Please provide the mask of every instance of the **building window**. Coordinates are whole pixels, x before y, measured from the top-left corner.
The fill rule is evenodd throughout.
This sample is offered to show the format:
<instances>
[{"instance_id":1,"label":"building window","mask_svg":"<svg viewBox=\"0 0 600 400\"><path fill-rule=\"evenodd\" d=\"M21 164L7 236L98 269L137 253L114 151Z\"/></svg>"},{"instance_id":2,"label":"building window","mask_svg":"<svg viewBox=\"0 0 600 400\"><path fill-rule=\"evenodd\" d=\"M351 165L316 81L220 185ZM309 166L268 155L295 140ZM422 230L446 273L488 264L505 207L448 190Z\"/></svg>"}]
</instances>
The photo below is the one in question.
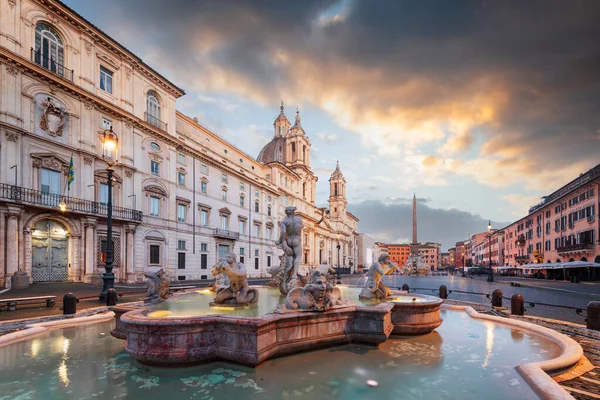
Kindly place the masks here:
<instances>
[{"instance_id":1,"label":"building window","mask_svg":"<svg viewBox=\"0 0 600 400\"><path fill-rule=\"evenodd\" d=\"M255 198L259 198L259 191L257 190L255 190L255 194L254 192L255 196Z\"/></svg>"},{"instance_id":2,"label":"building window","mask_svg":"<svg viewBox=\"0 0 600 400\"><path fill-rule=\"evenodd\" d=\"M151 196L150 199L150 215L153 216L158 217L159 215L160 199L157 197Z\"/></svg>"},{"instance_id":3,"label":"building window","mask_svg":"<svg viewBox=\"0 0 600 400\"><path fill-rule=\"evenodd\" d=\"M222 201L227 201L227 190L223 189L222 190Z\"/></svg>"},{"instance_id":4,"label":"building window","mask_svg":"<svg viewBox=\"0 0 600 400\"><path fill-rule=\"evenodd\" d=\"M41 191L44 193L56 194L60 194L60 184L61 176L60 172L48 169L42 168L41 171Z\"/></svg>"},{"instance_id":5,"label":"building window","mask_svg":"<svg viewBox=\"0 0 600 400\"><path fill-rule=\"evenodd\" d=\"M228 230L228 217L224 215L222 215L221 218L221 229L224 230Z\"/></svg>"},{"instance_id":6,"label":"building window","mask_svg":"<svg viewBox=\"0 0 600 400\"><path fill-rule=\"evenodd\" d=\"M207 226L208 218L208 211L204 210L201 210L200 215L200 222L201 226Z\"/></svg>"},{"instance_id":7,"label":"building window","mask_svg":"<svg viewBox=\"0 0 600 400\"><path fill-rule=\"evenodd\" d=\"M255 212L257 212L258 214L259 210L259 203L257 200L255 203L255 208L254 206Z\"/></svg>"},{"instance_id":8,"label":"building window","mask_svg":"<svg viewBox=\"0 0 600 400\"><path fill-rule=\"evenodd\" d=\"M151 160L151 174L157 176L159 176L159 168L160 164L157 162L153 160Z\"/></svg>"},{"instance_id":9,"label":"building window","mask_svg":"<svg viewBox=\"0 0 600 400\"><path fill-rule=\"evenodd\" d=\"M240 207L242 207L243 209L244 205L244 196L240 196Z\"/></svg>"},{"instance_id":10,"label":"building window","mask_svg":"<svg viewBox=\"0 0 600 400\"><path fill-rule=\"evenodd\" d=\"M100 69L100 88L108 93L112 94L113 93L112 88L113 72L101 66Z\"/></svg>"},{"instance_id":11,"label":"building window","mask_svg":"<svg viewBox=\"0 0 600 400\"><path fill-rule=\"evenodd\" d=\"M186 220L186 218L187 206L183 204L178 204L177 207L177 216L178 222L185 222Z\"/></svg>"},{"instance_id":12,"label":"building window","mask_svg":"<svg viewBox=\"0 0 600 400\"><path fill-rule=\"evenodd\" d=\"M108 185L106 184L101 183L100 186L100 203L106 205L108 202Z\"/></svg>"},{"instance_id":13,"label":"building window","mask_svg":"<svg viewBox=\"0 0 600 400\"><path fill-rule=\"evenodd\" d=\"M202 164L201 167L201 172L205 174L208 174L208 169L206 165Z\"/></svg>"},{"instance_id":14,"label":"building window","mask_svg":"<svg viewBox=\"0 0 600 400\"><path fill-rule=\"evenodd\" d=\"M43 24L36 25L35 40L35 62L43 67L61 75L65 76L64 65L64 49L62 41L56 30L50 26Z\"/></svg>"},{"instance_id":15,"label":"building window","mask_svg":"<svg viewBox=\"0 0 600 400\"><path fill-rule=\"evenodd\" d=\"M259 258L255 258L255 269L258 270L259 268Z\"/></svg>"},{"instance_id":16,"label":"building window","mask_svg":"<svg viewBox=\"0 0 600 400\"><path fill-rule=\"evenodd\" d=\"M245 248L241 247L239 250L239 254L241 255L245 255Z\"/></svg>"},{"instance_id":17,"label":"building window","mask_svg":"<svg viewBox=\"0 0 600 400\"><path fill-rule=\"evenodd\" d=\"M180 252L178 254L178 269L185 269L186 253Z\"/></svg>"},{"instance_id":18,"label":"building window","mask_svg":"<svg viewBox=\"0 0 600 400\"><path fill-rule=\"evenodd\" d=\"M152 150L157 152L161 150L160 146L155 142L152 142L151 141L150 146Z\"/></svg>"},{"instance_id":19,"label":"building window","mask_svg":"<svg viewBox=\"0 0 600 400\"><path fill-rule=\"evenodd\" d=\"M267 256L267 267L271 267L271 256Z\"/></svg>"},{"instance_id":20,"label":"building window","mask_svg":"<svg viewBox=\"0 0 600 400\"><path fill-rule=\"evenodd\" d=\"M260 226L258 225L254 225L255 235L256 238L259 238L260 234Z\"/></svg>"},{"instance_id":21,"label":"building window","mask_svg":"<svg viewBox=\"0 0 600 400\"><path fill-rule=\"evenodd\" d=\"M223 183L227 183L228 180L227 175L223 174L222 175L222 181Z\"/></svg>"},{"instance_id":22,"label":"building window","mask_svg":"<svg viewBox=\"0 0 600 400\"><path fill-rule=\"evenodd\" d=\"M201 193L206 194L207 194L207 182L203 181L201 183Z\"/></svg>"},{"instance_id":23,"label":"building window","mask_svg":"<svg viewBox=\"0 0 600 400\"><path fill-rule=\"evenodd\" d=\"M207 252L208 250L208 244L206 243L201 243L200 250L202 252Z\"/></svg>"},{"instance_id":24,"label":"building window","mask_svg":"<svg viewBox=\"0 0 600 400\"><path fill-rule=\"evenodd\" d=\"M178 155L178 162L184 164L185 162L185 155L180 153Z\"/></svg>"},{"instance_id":25,"label":"building window","mask_svg":"<svg viewBox=\"0 0 600 400\"><path fill-rule=\"evenodd\" d=\"M267 215L270 216L271 216L271 206L269 205L267 209Z\"/></svg>"},{"instance_id":26,"label":"building window","mask_svg":"<svg viewBox=\"0 0 600 400\"><path fill-rule=\"evenodd\" d=\"M102 129L106 130L110 130L112 127L112 121L104 117L102 117L101 120L101 125Z\"/></svg>"},{"instance_id":27,"label":"building window","mask_svg":"<svg viewBox=\"0 0 600 400\"><path fill-rule=\"evenodd\" d=\"M243 190L241 191L245 190L245 185L242 181L240 184L240 190Z\"/></svg>"},{"instance_id":28,"label":"building window","mask_svg":"<svg viewBox=\"0 0 600 400\"><path fill-rule=\"evenodd\" d=\"M240 234L245 234L245 222L244 220L240 220L239 223L240 230L239 231Z\"/></svg>"},{"instance_id":29,"label":"building window","mask_svg":"<svg viewBox=\"0 0 600 400\"><path fill-rule=\"evenodd\" d=\"M157 123L160 119L160 115L161 108L156 93L152 91L148 91L147 96L147 113L148 117L146 121L153 125L157 125Z\"/></svg>"},{"instance_id":30,"label":"building window","mask_svg":"<svg viewBox=\"0 0 600 400\"><path fill-rule=\"evenodd\" d=\"M201 254L201 269L207 269L207 265L208 265L207 259L208 255L206 254Z\"/></svg>"},{"instance_id":31,"label":"building window","mask_svg":"<svg viewBox=\"0 0 600 400\"><path fill-rule=\"evenodd\" d=\"M160 245L151 245L149 246L150 250L150 255L149 264L152 265L160 265Z\"/></svg>"},{"instance_id":32,"label":"building window","mask_svg":"<svg viewBox=\"0 0 600 400\"><path fill-rule=\"evenodd\" d=\"M185 180L186 174L182 172L178 172L178 184L182 186L185 186Z\"/></svg>"},{"instance_id":33,"label":"building window","mask_svg":"<svg viewBox=\"0 0 600 400\"><path fill-rule=\"evenodd\" d=\"M177 245L177 249L180 250L185 250L186 248L186 241L184 240L178 240Z\"/></svg>"},{"instance_id":34,"label":"building window","mask_svg":"<svg viewBox=\"0 0 600 400\"><path fill-rule=\"evenodd\" d=\"M272 229L271 227L267 227L266 234L266 239L270 240L272 235Z\"/></svg>"}]
</instances>

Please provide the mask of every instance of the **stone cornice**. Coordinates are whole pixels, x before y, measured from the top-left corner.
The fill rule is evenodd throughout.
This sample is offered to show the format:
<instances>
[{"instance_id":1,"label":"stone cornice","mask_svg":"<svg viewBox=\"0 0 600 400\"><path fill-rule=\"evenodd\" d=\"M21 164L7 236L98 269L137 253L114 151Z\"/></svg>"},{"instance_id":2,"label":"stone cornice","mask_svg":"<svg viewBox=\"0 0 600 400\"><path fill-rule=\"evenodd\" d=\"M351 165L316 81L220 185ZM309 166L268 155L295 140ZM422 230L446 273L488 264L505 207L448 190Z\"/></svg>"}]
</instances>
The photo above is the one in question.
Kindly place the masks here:
<instances>
[{"instance_id":1,"label":"stone cornice","mask_svg":"<svg viewBox=\"0 0 600 400\"><path fill-rule=\"evenodd\" d=\"M67 6L59 2L51 0L32 0L48 10L58 18L59 17L68 23L72 25L81 32L89 35L94 42L98 42L107 49L118 54L120 59L125 60L133 66L133 68L141 72L154 83L166 90L177 98L185 94L183 90L179 88L155 71L127 49L111 38L95 26Z\"/></svg>"}]
</instances>

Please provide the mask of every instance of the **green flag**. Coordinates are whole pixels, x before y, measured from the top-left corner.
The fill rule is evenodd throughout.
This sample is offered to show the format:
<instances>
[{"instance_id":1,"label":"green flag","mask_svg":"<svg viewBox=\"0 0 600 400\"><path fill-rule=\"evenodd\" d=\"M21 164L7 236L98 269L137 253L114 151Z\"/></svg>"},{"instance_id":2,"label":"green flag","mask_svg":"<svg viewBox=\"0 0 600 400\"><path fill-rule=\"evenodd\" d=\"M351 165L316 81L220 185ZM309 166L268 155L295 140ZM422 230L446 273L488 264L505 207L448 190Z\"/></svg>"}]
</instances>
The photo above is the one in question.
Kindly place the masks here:
<instances>
[{"instance_id":1,"label":"green flag","mask_svg":"<svg viewBox=\"0 0 600 400\"><path fill-rule=\"evenodd\" d=\"M73 160L73 155L71 155L70 163L69 168L68 174L67 183L68 190L70 190L70 184L74 181L75 175L74 165Z\"/></svg>"}]
</instances>

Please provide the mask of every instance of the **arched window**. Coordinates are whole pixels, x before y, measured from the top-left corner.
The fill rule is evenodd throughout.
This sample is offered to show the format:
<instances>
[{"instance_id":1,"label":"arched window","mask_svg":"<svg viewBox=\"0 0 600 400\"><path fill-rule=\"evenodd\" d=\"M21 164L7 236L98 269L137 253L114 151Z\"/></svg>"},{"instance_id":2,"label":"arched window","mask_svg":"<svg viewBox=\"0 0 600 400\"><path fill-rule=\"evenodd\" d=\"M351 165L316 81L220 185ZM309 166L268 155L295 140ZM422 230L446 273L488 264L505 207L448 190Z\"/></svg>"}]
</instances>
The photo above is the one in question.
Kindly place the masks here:
<instances>
[{"instance_id":1,"label":"arched window","mask_svg":"<svg viewBox=\"0 0 600 400\"><path fill-rule=\"evenodd\" d=\"M41 23L36 25L35 40L35 62L52 71L60 74L64 74L64 45L58 33L55 29L48 25Z\"/></svg>"},{"instance_id":2,"label":"arched window","mask_svg":"<svg viewBox=\"0 0 600 400\"><path fill-rule=\"evenodd\" d=\"M156 94L154 91L148 91L147 96L147 122L153 125L158 126L158 121L160 121L160 103Z\"/></svg>"}]
</instances>

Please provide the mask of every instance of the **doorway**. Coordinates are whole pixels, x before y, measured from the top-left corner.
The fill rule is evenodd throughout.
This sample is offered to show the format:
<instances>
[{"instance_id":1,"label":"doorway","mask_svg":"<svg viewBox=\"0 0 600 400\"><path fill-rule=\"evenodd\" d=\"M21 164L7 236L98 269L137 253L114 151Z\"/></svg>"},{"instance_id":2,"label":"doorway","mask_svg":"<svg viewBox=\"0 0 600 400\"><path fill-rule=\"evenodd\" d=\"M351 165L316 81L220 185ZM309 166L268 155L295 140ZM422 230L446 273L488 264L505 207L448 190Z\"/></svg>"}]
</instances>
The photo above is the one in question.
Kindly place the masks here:
<instances>
[{"instance_id":1,"label":"doorway","mask_svg":"<svg viewBox=\"0 0 600 400\"><path fill-rule=\"evenodd\" d=\"M45 219L37 222L32 231L32 278L34 282L49 281L66 281L68 278L68 240L66 227L57 221Z\"/></svg>"}]
</instances>

